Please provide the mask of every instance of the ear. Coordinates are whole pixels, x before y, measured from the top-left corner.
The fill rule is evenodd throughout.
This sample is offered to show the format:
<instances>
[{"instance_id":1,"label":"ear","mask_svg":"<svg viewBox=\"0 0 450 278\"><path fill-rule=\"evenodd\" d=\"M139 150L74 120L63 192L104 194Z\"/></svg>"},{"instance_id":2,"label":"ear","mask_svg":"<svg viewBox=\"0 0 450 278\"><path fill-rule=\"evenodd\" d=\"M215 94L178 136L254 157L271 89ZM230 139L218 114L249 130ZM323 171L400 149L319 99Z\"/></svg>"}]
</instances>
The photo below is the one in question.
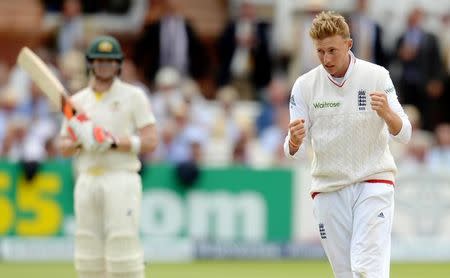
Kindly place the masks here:
<instances>
[{"instance_id":1,"label":"ear","mask_svg":"<svg viewBox=\"0 0 450 278\"><path fill-rule=\"evenodd\" d=\"M350 50L351 49L353 44L353 41L350 37L347 41L348 46L348 50Z\"/></svg>"}]
</instances>

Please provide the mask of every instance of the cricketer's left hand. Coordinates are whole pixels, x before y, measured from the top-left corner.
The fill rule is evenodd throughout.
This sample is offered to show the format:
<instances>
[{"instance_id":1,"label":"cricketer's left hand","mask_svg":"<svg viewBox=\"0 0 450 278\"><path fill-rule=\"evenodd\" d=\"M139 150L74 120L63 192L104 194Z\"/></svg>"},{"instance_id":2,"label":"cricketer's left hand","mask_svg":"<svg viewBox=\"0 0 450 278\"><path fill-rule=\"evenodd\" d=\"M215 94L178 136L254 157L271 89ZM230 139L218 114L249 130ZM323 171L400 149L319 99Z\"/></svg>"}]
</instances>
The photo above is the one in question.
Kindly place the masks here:
<instances>
[{"instance_id":1,"label":"cricketer's left hand","mask_svg":"<svg viewBox=\"0 0 450 278\"><path fill-rule=\"evenodd\" d=\"M373 92L369 94L369 95L371 99L370 103L372 108L378 115L379 116L384 119L388 116L391 111L391 107L390 109L387 99L387 96L385 92Z\"/></svg>"}]
</instances>

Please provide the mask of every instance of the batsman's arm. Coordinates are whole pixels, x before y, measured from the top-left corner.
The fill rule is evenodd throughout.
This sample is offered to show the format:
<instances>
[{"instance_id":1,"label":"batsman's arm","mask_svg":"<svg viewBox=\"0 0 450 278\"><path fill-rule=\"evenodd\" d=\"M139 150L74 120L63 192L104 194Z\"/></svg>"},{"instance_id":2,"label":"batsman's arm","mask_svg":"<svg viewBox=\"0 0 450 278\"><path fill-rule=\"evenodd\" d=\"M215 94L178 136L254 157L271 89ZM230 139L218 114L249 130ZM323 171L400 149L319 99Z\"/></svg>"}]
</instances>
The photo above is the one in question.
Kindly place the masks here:
<instances>
[{"instance_id":1,"label":"batsman's arm","mask_svg":"<svg viewBox=\"0 0 450 278\"><path fill-rule=\"evenodd\" d=\"M132 136L117 138L116 142L118 151L129 152L134 152L138 154L141 153L146 153L151 152L155 150L158 143L158 138L155 124L149 124L139 129L137 134Z\"/></svg>"}]
</instances>

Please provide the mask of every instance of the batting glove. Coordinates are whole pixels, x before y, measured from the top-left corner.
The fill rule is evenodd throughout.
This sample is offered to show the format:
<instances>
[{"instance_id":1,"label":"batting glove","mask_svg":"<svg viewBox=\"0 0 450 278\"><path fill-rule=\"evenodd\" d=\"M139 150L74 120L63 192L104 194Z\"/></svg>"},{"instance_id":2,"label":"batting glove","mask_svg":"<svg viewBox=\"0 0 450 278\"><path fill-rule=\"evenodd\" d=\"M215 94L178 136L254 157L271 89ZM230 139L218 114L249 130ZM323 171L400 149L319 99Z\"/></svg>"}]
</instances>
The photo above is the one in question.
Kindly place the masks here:
<instances>
[{"instance_id":1,"label":"batting glove","mask_svg":"<svg viewBox=\"0 0 450 278\"><path fill-rule=\"evenodd\" d=\"M89 152L103 152L109 149L113 146L115 146L115 141L111 134L101 127L95 126L93 122L84 114L79 115L71 118L68 123L68 130L71 137L75 142L79 142L83 149Z\"/></svg>"}]
</instances>

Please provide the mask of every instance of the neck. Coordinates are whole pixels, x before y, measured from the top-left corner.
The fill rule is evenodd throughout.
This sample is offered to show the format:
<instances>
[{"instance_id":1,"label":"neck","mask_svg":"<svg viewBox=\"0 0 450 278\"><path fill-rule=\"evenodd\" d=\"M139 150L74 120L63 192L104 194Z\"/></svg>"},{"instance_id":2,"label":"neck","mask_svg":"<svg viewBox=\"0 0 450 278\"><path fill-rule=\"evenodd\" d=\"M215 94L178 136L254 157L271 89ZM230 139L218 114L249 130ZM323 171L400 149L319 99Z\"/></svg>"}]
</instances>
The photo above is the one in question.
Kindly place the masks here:
<instances>
[{"instance_id":1,"label":"neck","mask_svg":"<svg viewBox=\"0 0 450 278\"><path fill-rule=\"evenodd\" d=\"M104 92L109 90L113 83L114 79L103 80L95 77L93 85L93 90L96 92Z\"/></svg>"},{"instance_id":2,"label":"neck","mask_svg":"<svg viewBox=\"0 0 450 278\"><path fill-rule=\"evenodd\" d=\"M338 72L334 75L332 76L338 78L344 77L349 67L351 61L350 54L348 54L346 60L347 58L346 64L345 62L346 66L345 66L342 71Z\"/></svg>"}]
</instances>

